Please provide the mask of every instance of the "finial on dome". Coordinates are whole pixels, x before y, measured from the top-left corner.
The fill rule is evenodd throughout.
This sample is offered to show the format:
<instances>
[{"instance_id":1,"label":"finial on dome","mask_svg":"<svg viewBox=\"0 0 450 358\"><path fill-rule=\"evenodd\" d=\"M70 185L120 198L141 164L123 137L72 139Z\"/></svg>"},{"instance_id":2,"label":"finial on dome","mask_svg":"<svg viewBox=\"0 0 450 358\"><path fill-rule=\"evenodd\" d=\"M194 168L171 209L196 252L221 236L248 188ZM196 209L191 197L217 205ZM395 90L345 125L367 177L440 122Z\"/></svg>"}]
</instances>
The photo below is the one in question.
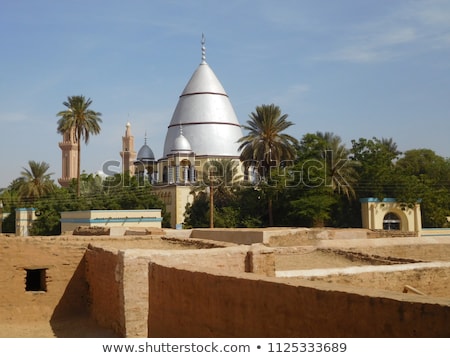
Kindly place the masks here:
<instances>
[{"instance_id":1,"label":"finial on dome","mask_svg":"<svg viewBox=\"0 0 450 358\"><path fill-rule=\"evenodd\" d=\"M179 126L180 136L184 135L183 134L182 123L180 122Z\"/></svg>"},{"instance_id":2,"label":"finial on dome","mask_svg":"<svg viewBox=\"0 0 450 358\"><path fill-rule=\"evenodd\" d=\"M145 131L144 140L144 145L148 144L147 143L147 131Z\"/></svg>"},{"instance_id":3,"label":"finial on dome","mask_svg":"<svg viewBox=\"0 0 450 358\"><path fill-rule=\"evenodd\" d=\"M205 37L203 33L202 34L202 40L201 42L202 46L201 50L202 48L202 64L206 63L206 54L205 41Z\"/></svg>"}]
</instances>

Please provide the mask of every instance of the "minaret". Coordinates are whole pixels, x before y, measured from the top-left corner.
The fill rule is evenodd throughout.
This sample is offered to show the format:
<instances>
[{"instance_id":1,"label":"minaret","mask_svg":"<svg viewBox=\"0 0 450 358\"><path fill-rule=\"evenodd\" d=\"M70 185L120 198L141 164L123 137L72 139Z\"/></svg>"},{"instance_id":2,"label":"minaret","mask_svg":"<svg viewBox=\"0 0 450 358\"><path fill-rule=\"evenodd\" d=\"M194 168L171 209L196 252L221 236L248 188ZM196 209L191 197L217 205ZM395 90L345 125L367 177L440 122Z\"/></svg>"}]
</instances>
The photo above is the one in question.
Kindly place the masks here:
<instances>
[{"instance_id":1,"label":"minaret","mask_svg":"<svg viewBox=\"0 0 450 358\"><path fill-rule=\"evenodd\" d=\"M130 175L134 175L135 168L134 167L134 163L136 160L136 153L134 149L134 136L131 135L131 124L128 122L126 126L125 136L122 137L122 150L120 153L122 160L122 173L129 172Z\"/></svg>"},{"instance_id":2,"label":"minaret","mask_svg":"<svg viewBox=\"0 0 450 358\"><path fill-rule=\"evenodd\" d=\"M71 130L64 133L63 136L63 141L59 143L59 147L61 148L62 152L62 177L58 179L59 184L63 187L68 187L73 179L77 179L77 174L78 152L77 150L78 146L77 142L75 138L75 128L72 128Z\"/></svg>"}]
</instances>

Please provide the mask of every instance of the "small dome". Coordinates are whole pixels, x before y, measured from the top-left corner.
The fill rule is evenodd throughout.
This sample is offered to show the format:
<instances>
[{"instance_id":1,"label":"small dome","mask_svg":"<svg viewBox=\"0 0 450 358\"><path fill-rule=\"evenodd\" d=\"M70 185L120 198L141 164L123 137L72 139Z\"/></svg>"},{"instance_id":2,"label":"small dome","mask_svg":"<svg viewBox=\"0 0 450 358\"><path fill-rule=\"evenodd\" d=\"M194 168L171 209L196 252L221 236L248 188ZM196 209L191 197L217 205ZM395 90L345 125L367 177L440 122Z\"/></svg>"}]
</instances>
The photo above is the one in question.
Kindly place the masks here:
<instances>
[{"instance_id":1,"label":"small dome","mask_svg":"<svg viewBox=\"0 0 450 358\"><path fill-rule=\"evenodd\" d=\"M137 160L140 161L154 161L155 159L154 153L153 152L150 147L146 144L144 144L139 150L137 156Z\"/></svg>"},{"instance_id":2,"label":"small dome","mask_svg":"<svg viewBox=\"0 0 450 358\"><path fill-rule=\"evenodd\" d=\"M191 146L189 142L186 137L185 138L181 132L178 137L175 139L173 147L171 151L174 152L192 152Z\"/></svg>"}]
</instances>

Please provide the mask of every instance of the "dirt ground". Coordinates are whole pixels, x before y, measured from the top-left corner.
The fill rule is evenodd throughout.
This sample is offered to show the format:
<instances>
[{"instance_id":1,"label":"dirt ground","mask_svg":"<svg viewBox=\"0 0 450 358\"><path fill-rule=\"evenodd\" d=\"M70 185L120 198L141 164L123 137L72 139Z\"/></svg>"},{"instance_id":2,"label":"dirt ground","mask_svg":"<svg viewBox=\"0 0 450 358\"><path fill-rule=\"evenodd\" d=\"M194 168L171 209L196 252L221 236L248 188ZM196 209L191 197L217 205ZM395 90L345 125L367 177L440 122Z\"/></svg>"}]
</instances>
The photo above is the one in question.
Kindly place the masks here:
<instances>
[{"instance_id":1,"label":"dirt ground","mask_svg":"<svg viewBox=\"0 0 450 358\"><path fill-rule=\"evenodd\" d=\"M418 246L412 245L381 247L369 247L339 250L318 249L313 247L295 252L290 252L287 250L283 253L276 254L276 270L295 270L325 268L335 268L353 266L360 266L378 264L384 264L388 261L399 263L403 260L411 262L450 261L450 245L431 244Z\"/></svg>"},{"instance_id":2,"label":"dirt ground","mask_svg":"<svg viewBox=\"0 0 450 358\"><path fill-rule=\"evenodd\" d=\"M58 324L52 327L50 323L45 321L12 323L0 322L0 338L15 338L19 337L24 338L118 338L118 336L112 331L99 326L91 319L86 315L69 318L67 320L58 322Z\"/></svg>"}]
</instances>

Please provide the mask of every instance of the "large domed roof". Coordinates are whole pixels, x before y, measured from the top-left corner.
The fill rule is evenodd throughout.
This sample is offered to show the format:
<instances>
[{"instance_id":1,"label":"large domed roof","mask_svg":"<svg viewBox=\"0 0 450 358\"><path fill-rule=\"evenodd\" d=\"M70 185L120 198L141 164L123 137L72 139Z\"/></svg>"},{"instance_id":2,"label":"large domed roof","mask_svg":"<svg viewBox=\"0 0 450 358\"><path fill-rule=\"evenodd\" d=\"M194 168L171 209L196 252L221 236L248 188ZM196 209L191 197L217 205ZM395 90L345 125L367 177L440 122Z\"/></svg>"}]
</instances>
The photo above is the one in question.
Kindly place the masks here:
<instances>
[{"instance_id":1,"label":"large domed roof","mask_svg":"<svg viewBox=\"0 0 450 358\"><path fill-rule=\"evenodd\" d=\"M205 60L204 48L202 61L194 73L181 94L169 125L165 141L163 157L171 154L175 140L179 135L179 126L182 125L184 136L190 144L193 152L198 156L226 156L239 157L238 141L242 136L242 130L228 96L219 80Z\"/></svg>"}]
</instances>

